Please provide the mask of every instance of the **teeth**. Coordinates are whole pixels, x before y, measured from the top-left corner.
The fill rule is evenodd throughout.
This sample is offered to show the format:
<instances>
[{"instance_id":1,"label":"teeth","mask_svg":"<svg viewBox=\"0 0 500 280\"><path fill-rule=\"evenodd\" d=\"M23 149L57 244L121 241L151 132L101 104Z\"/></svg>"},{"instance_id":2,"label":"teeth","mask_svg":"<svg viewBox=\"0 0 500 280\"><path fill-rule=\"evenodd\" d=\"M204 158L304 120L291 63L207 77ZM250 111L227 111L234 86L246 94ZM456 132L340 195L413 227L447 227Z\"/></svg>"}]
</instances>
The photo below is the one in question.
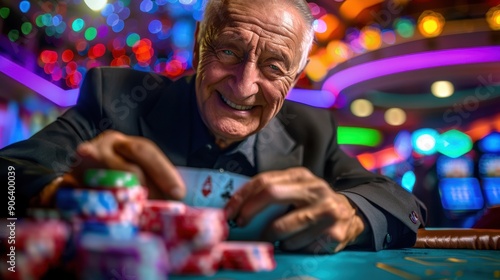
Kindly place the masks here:
<instances>
[{"instance_id":1,"label":"teeth","mask_svg":"<svg viewBox=\"0 0 500 280\"><path fill-rule=\"evenodd\" d=\"M239 110L249 110L253 108L253 106L244 106L238 105L234 103L233 103L224 97L225 96L220 95L223 101L229 106L234 109Z\"/></svg>"}]
</instances>

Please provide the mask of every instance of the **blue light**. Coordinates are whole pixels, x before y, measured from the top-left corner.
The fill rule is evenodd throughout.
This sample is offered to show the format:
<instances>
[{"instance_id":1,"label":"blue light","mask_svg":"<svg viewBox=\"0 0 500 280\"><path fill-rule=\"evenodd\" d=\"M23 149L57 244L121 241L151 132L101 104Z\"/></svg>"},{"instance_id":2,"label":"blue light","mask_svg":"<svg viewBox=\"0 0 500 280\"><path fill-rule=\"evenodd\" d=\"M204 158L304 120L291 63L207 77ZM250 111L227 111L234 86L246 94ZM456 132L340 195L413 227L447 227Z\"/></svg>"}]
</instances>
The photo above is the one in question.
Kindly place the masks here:
<instances>
[{"instance_id":1,"label":"blue light","mask_svg":"<svg viewBox=\"0 0 500 280\"><path fill-rule=\"evenodd\" d=\"M473 176L474 169L473 165L474 165L473 161L471 158L463 156L458 158L452 158L442 155L437 158L436 165L437 174L439 178L452 178L469 177Z\"/></svg>"},{"instance_id":2,"label":"blue light","mask_svg":"<svg viewBox=\"0 0 500 280\"><path fill-rule=\"evenodd\" d=\"M324 90L313 90L297 89L293 89L288 93L287 99L290 100L301 103L316 107L323 108L329 108L334 105L336 99L335 95L328 91Z\"/></svg>"},{"instance_id":3,"label":"blue light","mask_svg":"<svg viewBox=\"0 0 500 280\"><path fill-rule=\"evenodd\" d=\"M407 131L403 130L398 133L395 138L394 143L394 148L400 157L404 159L408 159L411 155L412 151L412 148L411 133Z\"/></svg>"},{"instance_id":4,"label":"blue light","mask_svg":"<svg viewBox=\"0 0 500 280\"><path fill-rule=\"evenodd\" d=\"M477 178L446 178L439 181L439 191L443 208L447 210L455 211L474 210L482 209L484 202L479 183Z\"/></svg>"},{"instance_id":5,"label":"blue light","mask_svg":"<svg viewBox=\"0 0 500 280\"><path fill-rule=\"evenodd\" d=\"M414 131L412 134L412 144L414 151L422 155L430 155L434 154L437 150L437 143L439 139L439 133L434 129L428 128L425 128Z\"/></svg>"},{"instance_id":6,"label":"blue light","mask_svg":"<svg viewBox=\"0 0 500 280\"><path fill-rule=\"evenodd\" d=\"M108 3L101 11L101 15L105 17L107 17L114 12L114 7L113 5Z\"/></svg>"},{"instance_id":7,"label":"blue light","mask_svg":"<svg viewBox=\"0 0 500 280\"><path fill-rule=\"evenodd\" d=\"M193 42L194 38L192 35L194 31L191 22L185 21L184 20L176 22L172 28L172 40L175 46L176 46L180 48L188 48L192 42Z\"/></svg>"},{"instance_id":8,"label":"blue light","mask_svg":"<svg viewBox=\"0 0 500 280\"><path fill-rule=\"evenodd\" d=\"M498 178L484 178L483 181L483 187L485 195L490 206L500 205L500 178L496 177Z\"/></svg>"},{"instance_id":9,"label":"blue light","mask_svg":"<svg viewBox=\"0 0 500 280\"><path fill-rule=\"evenodd\" d=\"M114 13L111 14L107 17L106 22L108 25L112 27L117 24L119 20L120 20L118 15Z\"/></svg>"},{"instance_id":10,"label":"blue light","mask_svg":"<svg viewBox=\"0 0 500 280\"><path fill-rule=\"evenodd\" d=\"M116 24L112 26L112 30L116 33L117 33L123 30L125 25L124 21L120 19Z\"/></svg>"},{"instance_id":11,"label":"blue light","mask_svg":"<svg viewBox=\"0 0 500 280\"><path fill-rule=\"evenodd\" d=\"M161 21L157 20L152 20L149 25L148 28L149 31L153 34L155 34L161 31L162 29L162 25Z\"/></svg>"},{"instance_id":12,"label":"blue light","mask_svg":"<svg viewBox=\"0 0 500 280\"><path fill-rule=\"evenodd\" d=\"M416 177L413 171L412 172L411 170L404 173L401 180L401 184L403 188L410 192L412 192L414 186L416 181Z\"/></svg>"},{"instance_id":13,"label":"blue light","mask_svg":"<svg viewBox=\"0 0 500 280\"><path fill-rule=\"evenodd\" d=\"M479 142L478 147L482 152L489 153L500 152L500 133L498 132L492 132L481 140Z\"/></svg>"},{"instance_id":14,"label":"blue light","mask_svg":"<svg viewBox=\"0 0 500 280\"><path fill-rule=\"evenodd\" d=\"M479 160L478 167L480 175L484 177L500 177L500 155L494 154L484 154Z\"/></svg>"},{"instance_id":15,"label":"blue light","mask_svg":"<svg viewBox=\"0 0 500 280\"><path fill-rule=\"evenodd\" d=\"M29 11L30 7L30 2L28 1L21 1L19 5L19 9L20 7L21 12L26 13Z\"/></svg>"},{"instance_id":16,"label":"blue light","mask_svg":"<svg viewBox=\"0 0 500 280\"><path fill-rule=\"evenodd\" d=\"M140 10L144 12L149 12L153 9L154 3L150 0L143 0L140 5Z\"/></svg>"}]
</instances>

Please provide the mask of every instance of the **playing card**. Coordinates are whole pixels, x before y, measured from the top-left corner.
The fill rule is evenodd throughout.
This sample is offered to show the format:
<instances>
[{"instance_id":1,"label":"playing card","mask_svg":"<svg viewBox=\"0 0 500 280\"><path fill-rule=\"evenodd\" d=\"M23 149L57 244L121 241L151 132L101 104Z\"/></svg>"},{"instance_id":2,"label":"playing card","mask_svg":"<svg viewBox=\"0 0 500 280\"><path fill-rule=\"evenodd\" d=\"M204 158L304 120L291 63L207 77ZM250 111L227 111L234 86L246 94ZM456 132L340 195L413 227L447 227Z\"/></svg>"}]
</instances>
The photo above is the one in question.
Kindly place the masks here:
<instances>
[{"instance_id":1,"label":"playing card","mask_svg":"<svg viewBox=\"0 0 500 280\"><path fill-rule=\"evenodd\" d=\"M178 170L186 185L186 196L182 201L188 205L199 207L206 207L223 208L234 193L250 180L249 177L242 175L225 171L186 167L177 167ZM284 214L288 208L288 205L271 205L255 216L247 226L240 228L232 226L230 230L229 240L258 240L261 234L268 224L278 217Z\"/></svg>"}]
</instances>

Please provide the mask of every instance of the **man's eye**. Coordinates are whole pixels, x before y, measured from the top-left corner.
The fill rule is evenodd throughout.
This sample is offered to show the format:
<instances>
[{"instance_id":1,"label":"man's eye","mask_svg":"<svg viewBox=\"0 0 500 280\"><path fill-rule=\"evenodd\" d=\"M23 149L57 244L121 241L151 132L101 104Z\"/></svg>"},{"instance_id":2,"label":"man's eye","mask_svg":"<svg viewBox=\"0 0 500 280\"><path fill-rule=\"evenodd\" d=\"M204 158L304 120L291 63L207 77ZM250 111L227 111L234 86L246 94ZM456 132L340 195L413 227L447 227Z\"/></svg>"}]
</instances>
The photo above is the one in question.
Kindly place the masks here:
<instances>
[{"instance_id":1,"label":"man's eye","mask_svg":"<svg viewBox=\"0 0 500 280\"><path fill-rule=\"evenodd\" d=\"M234 55L234 52L233 52L229 50L223 50L222 52L226 55Z\"/></svg>"},{"instance_id":2,"label":"man's eye","mask_svg":"<svg viewBox=\"0 0 500 280\"><path fill-rule=\"evenodd\" d=\"M272 64L269 66L272 70L278 71L281 69L277 66Z\"/></svg>"}]
</instances>

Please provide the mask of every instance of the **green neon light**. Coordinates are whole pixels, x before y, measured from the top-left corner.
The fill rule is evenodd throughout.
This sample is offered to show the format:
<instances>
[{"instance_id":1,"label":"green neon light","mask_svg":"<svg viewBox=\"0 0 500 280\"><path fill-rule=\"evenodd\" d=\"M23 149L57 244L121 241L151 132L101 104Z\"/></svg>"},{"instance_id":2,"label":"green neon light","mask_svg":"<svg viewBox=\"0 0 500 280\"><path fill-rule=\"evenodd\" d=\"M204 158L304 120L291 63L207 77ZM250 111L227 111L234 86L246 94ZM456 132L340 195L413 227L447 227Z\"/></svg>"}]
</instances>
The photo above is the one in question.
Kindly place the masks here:
<instances>
[{"instance_id":1,"label":"green neon light","mask_svg":"<svg viewBox=\"0 0 500 280\"><path fill-rule=\"evenodd\" d=\"M351 127L339 126L337 131L338 135L337 136L337 140L338 144L349 145L359 145L364 146L375 147L379 145L382 140L382 135L380 131L373 129L369 128Z\"/></svg>"}]
</instances>

